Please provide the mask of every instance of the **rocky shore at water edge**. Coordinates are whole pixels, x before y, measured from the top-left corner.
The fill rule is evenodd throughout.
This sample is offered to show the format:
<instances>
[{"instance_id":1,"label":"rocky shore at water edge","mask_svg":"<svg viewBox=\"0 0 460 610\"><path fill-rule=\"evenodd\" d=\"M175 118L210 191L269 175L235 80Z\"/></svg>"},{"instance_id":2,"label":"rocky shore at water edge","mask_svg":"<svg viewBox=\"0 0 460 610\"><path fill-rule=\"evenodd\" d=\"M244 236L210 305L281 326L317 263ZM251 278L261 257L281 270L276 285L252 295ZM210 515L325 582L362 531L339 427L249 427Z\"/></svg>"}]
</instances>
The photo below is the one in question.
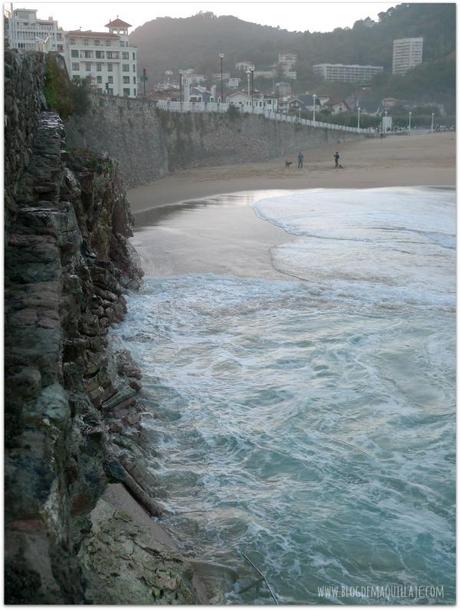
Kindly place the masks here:
<instances>
[{"instance_id":1,"label":"rocky shore at water edge","mask_svg":"<svg viewBox=\"0 0 460 610\"><path fill-rule=\"evenodd\" d=\"M232 571L212 567L181 552L180 546L161 524L161 507L156 500L156 481L146 470L142 442L141 405L141 374L128 352L111 344L109 328L122 319L126 311L126 292L140 288L143 275L135 252L128 241L132 233L132 218L117 163L101 153L68 149L61 117L48 109L43 92L45 77L45 56L41 53L5 52L5 528L5 584L7 604L178 604L222 601L222 584L233 581Z\"/></svg>"}]
</instances>

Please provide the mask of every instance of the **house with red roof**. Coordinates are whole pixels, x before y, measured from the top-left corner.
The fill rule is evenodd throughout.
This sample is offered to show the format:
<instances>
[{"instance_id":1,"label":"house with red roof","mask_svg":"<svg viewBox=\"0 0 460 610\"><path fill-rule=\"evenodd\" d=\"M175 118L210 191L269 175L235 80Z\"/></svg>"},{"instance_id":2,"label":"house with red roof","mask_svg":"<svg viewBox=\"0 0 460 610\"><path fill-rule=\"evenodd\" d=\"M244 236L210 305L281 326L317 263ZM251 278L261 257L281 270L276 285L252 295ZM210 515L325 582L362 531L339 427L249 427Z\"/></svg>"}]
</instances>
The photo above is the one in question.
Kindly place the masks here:
<instances>
[{"instance_id":1,"label":"house with red roof","mask_svg":"<svg viewBox=\"0 0 460 610\"><path fill-rule=\"evenodd\" d=\"M66 32L64 56L70 77L75 80L90 79L92 87L101 93L109 95L129 97L135 97L139 96L138 65L138 55L137 48L130 44L128 36L131 25L117 16L105 25L106 31L77 30Z\"/></svg>"}]
</instances>

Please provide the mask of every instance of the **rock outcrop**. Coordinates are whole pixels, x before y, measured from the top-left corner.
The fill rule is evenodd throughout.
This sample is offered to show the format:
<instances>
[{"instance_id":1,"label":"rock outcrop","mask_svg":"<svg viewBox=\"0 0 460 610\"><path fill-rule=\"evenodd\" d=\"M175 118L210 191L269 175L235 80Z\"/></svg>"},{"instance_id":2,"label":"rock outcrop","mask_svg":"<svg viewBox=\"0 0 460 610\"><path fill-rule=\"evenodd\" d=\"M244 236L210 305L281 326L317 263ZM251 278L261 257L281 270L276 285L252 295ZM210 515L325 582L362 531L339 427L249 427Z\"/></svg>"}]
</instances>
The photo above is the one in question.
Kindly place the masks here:
<instances>
[{"instance_id":1,"label":"rock outcrop","mask_svg":"<svg viewBox=\"0 0 460 610\"><path fill-rule=\"evenodd\" d=\"M140 410L138 403L142 377L128 352L113 350L108 337L109 327L122 319L126 311L125 292L140 287L142 272L130 243L132 221L118 165L108 157L85 150L69 150L60 117L48 109L42 93L45 57L37 53L25 54L10 51L5 54L6 131L5 294L5 574L6 603L12 604L143 603L194 603L209 599L210 592L160 527L151 520L162 513L154 498L155 484L139 464Z\"/></svg>"}]
</instances>

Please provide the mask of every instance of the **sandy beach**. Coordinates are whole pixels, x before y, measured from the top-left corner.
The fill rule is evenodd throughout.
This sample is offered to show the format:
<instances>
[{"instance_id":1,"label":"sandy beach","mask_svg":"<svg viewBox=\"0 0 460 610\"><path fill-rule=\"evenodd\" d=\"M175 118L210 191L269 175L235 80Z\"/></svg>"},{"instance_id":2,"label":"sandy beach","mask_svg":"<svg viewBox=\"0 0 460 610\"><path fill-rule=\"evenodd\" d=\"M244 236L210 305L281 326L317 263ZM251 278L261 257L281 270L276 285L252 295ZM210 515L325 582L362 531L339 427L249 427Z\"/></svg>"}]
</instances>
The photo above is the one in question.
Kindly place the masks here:
<instances>
[{"instance_id":1,"label":"sandy beach","mask_svg":"<svg viewBox=\"0 0 460 610\"><path fill-rule=\"evenodd\" d=\"M455 164L455 133L435 133L429 134L368 139L347 143L330 142L315 150L305 152L304 169L297 170L295 163L289 168L285 168L285 158L258 163L189 169L175 172L150 184L133 189L128 192L131 208L135 214L140 211L167 204L198 199L218 194L252 190L324 188L355 188L428 185L439 186L455 186L456 177ZM334 170L332 155L337 149L340 153L344 169ZM287 155L287 159L295 161L295 155Z\"/></svg>"}]
</instances>

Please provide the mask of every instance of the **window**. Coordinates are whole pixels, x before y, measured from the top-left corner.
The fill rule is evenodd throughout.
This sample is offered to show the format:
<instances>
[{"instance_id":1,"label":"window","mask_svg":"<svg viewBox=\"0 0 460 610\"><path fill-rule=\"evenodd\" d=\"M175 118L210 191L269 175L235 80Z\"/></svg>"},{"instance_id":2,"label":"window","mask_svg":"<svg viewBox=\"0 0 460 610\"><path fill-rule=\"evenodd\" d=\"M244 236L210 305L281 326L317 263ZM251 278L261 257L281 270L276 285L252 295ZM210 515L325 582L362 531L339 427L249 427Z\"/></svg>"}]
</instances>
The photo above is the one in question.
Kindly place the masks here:
<instances>
[{"instance_id":1,"label":"window","mask_svg":"<svg viewBox=\"0 0 460 610\"><path fill-rule=\"evenodd\" d=\"M108 76L108 82L109 84L113 84L113 76Z\"/></svg>"},{"instance_id":2,"label":"window","mask_svg":"<svg viewBox=\"0 0 460 610\"><path fill-rule=\"evenodd\" d=\"M128 88L123 88L123 95L125 96L129 96L130 94L130 89Z\"/></svg>"},{"instance_id":3,"label":"window","mask_svg":"<svg viewBox=\"0 0 460 610\"><path fill-rule=\"evenodd\" d=\"M86 50L84 52L84 57L87 58L92 58L93 56L92 51Z\"/></svg>"},{"instance_id":4,"label":"window","mask_svg":"<svg viewBox=\"0 0 460 610\"><path fill-rule=\"evenodd\" d=\"M128 76L123 76L123 83L125 84L129 84L130 82L130 77Z\"/></svg>"},{"instance_id":5,"label":"window","mask_svg":"<svg viewBox=\"0 0 460 610\"><path fill-rule=\"evenodd\" d=\"M95 39L94 43L95 45L96 46L100 46L100 41L99 39Z\"/></svg>"},{"instance_id":6,"label":"window","mask_svg":"<svg viewBox=\"0 0 460 610\"><path fill-rule=\"evenodd\" d=\"M111 46L111 42L110 40L106 40L105 43L106 46Z\"/></svg>"},{"instance_id":7,"label":"window","mask_svg":"<svg viewBox=\"0 0 460 610\"><path fill-rule=\"evenodd\" d=\"M132 69L133 72L136 72L136 66L137 65L133 64Z\"/></svg>"},{"instance_id":8,"label":"window","mask_svg":"<svg viewBox=\"0 0 460 610\"><path fill-rule=\"evenodd\" d=\"M89 46L89 41L88 39L84 39L84 46Z\"/></svg>"},{"instance_id":9,"label":"window","mask_svg":"<svg viewBox=\"0 0 460 610\"><path fill-rule=\"evenodd\" d=\"M91 62L85 62L85 68L87 72L91 71Z\"/></svg>"},{"instance_id":10,"label":"window","mask_svg":"<svg viewBox=\"0 0 460 610\"><path fill-rule=\"evenodd\" d=\"M96 66L96 70L99 72L103 71L102 70L102 65L104 64L100 63L97 63Z\"/></svg>"},{"instance_id":11,"label":"window","mask_svg":"<svg viewBox=\"0 0 460 610\"><path fill-rule=\"evenodd\" d=\"M137 90L135 88L134 90L134 96L138 95L137 94Z\"/></svg>"},{"instance_id":12,"label":"window","mask_svg":"<svg viewBox=\"0 0 460 610\"><path fill-rule=\"evenodd\" d=\"M95 53L96 59L97 57L99 59L104 58L104 51L96 51Z\"/></svg>"},{"instance_id":13,"label":"window","mask_svg":"<svg viewBox=\"0 0 460 610\"><path fill-rule=\"evenodd\" d=\"M133 76L133 84L136 84L136 76Z\"/></svg>"},{"instance_id":14,"label":"window","mask_svg":"<svg viewBox=\"0 0 460 610\"><path fill-rule=\"evenodd\" d=\"M78 71L80 70L80 66L79 63L72 63L72 70L74 71Z\"/></svg>"},{"instance_id":15,"label":"window","mask_svg":"<svg viewBox=\"0 0 460 610\"><path fill-rule=\"evenodd\" d=\"M122 71L125 72L129 72L129 64L123 64L122 67Z\"/></svg>"},{"instance_id":16,"label":"window","mask_svg":"<svg viewBox=\"0 0 460 610\"><path fill-rule=\"evenodd\" d=\"M113 64L109 63L108 62L107 69L110 72L114 71L113 70Z\"/></svg>"},{"instance_id":17,"label":"window","mask_svg":"<svg viewBox=\"0 0 460 610\"><path fill-rule=\"evenodd\" d=\"M102 76L99 76L98 74L97 79L97 83L100 84L102 83Z\"/></svg>"},{"instance_id":18,"label":"window","mask_svg":"<svg viewBox=\"0 0 460 610\"><path fill-rule=\"evenodd\" d=\"M70 44L73 45L77 44L76 43L75 39L71 38L70 40Z\"/></svg>"},{"instance_id":19,"label":"window","mask_svg":"<svg viewBox=\"0 0 460 610\"><path fill-rule=\"evenodd\" d=\"M125 59L129 59L129 52L122 52L122 59L127 60Z\"/></svg>"},{"instance_id":20,"label":"window","mask_svg":"<svg viewBox=\"0 0 460 610\"><path fill-rule=\"evenodd\" d=\"M71 50L71 57L74 58L78 58L79 56L79 51L77 50Z\"/></svg>"},{"instance_id":21,"label":"window","mask_svg":"<svg viewBox=\"0 0 460 610\"><path fill-rule=\"evenodd\" d=\"M136 59L136 55L134 51L132 54L132 59L135 60Z\"/></svg>"}]
</instances>

